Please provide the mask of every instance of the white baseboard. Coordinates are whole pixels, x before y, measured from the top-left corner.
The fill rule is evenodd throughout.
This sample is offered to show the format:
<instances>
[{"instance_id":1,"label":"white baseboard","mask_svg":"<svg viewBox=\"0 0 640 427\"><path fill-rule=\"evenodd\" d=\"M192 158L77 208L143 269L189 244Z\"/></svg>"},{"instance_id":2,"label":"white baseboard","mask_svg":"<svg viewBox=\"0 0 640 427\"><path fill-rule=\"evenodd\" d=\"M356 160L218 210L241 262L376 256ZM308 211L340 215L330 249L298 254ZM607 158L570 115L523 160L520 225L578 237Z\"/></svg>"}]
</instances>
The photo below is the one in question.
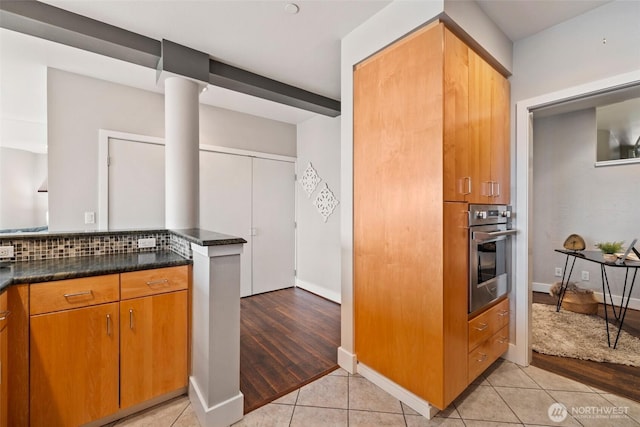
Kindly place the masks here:
<instances>
[{"instance_id":1,"label":"white baseboard","mask_svg":"<svg viewBox=\"0 0 640 427\"><path fill-rule=\"evenodd\" d=\"M333 291L312 283L301 280L296 278L295 283L296 287L298 287L320 296L334 302L341 304L341 296L340 292Z\"/></svg>"},{"instance_id":2,"label":"white baseboard","mask_svg":"<svg viewBox=\"0 0 640 427\"><path fill-rule=\"evenodd\" d=\"M552 285L544 283L536 282L532 282L532 290L538 292L543 292L548 294L550 289ZM631 298L629 302L628 308L636 310L640 310L640 299L636 298ZM603 297L602 292L598 292L594 291L594 295L597 301L601 303L603 302ZM621 299L620 295L612 295L613 300L616 305L620 305Z\"/></svg>"},{"instance_id":3,"label":"white baseboard","mask_svg":"<svg viewBox=\"0 0 640 427\"><path fill-rule=\"evenodd\" d=\"M358 373L368 380L410 407L428 419L433 418L438 411L434 406L380 374L360 362L357 366Z\"/></svg>"},{"instance_id":4,"label":"white baseboard","mask_svg":"<svg viewBox=\"0 0 640 427\"><path fill-rule=\"evenodd\" d=\"M347 351L342 346L338 348L337 353L338 365L349 373L354 374L357 372L357 362L356 355Z\"/></svg>"},{"instance_id":5,"label":"white baseboard","mask_svg":"<svg viewBox=\"0 0 640 427\"><path fill-rule=\"evenodd\" d=\"M189 377L189 386L188 395L195 413L202 427L227 427L239 421L243 418L244 395L240 392L235 396L214 406L209 407L198 387L194 377Z\"/></svg>"}]
</instances>

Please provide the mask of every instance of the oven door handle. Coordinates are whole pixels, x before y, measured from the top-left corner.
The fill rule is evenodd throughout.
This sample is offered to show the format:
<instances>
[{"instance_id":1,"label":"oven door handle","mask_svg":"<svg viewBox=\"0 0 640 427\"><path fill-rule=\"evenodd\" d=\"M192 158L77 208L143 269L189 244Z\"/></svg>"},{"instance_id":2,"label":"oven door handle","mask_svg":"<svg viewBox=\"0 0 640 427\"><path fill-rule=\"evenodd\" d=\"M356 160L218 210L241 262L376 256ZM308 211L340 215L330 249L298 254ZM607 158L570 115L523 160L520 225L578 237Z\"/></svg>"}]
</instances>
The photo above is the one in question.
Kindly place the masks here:
<instances>
[{"instance_id":1,"label":"oven door handle","mask_svg":"<svg viewBox=\"0 0 640 427\"><path fill-rule=\"evenodd\" d=\"M474 239L481 240L488 240L503 236L508 236L516 234L518 230L514 229L501 231L491 232L486 232L478 231L473 233Z\"/></svg>"}]
</instances>

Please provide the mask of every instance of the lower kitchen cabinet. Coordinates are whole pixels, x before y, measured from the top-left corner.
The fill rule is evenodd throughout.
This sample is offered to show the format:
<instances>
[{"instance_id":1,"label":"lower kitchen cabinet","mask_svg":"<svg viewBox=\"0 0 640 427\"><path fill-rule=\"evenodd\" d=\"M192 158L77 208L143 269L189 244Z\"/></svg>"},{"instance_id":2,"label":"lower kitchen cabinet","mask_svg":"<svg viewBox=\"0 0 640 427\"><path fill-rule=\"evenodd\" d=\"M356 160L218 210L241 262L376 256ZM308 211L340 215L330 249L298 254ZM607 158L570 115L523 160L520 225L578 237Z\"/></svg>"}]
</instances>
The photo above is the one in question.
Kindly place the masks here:
<instances>
[{"instance_id":1,"label":"lower kitchen cabinet","mask_svg":"<svg viewBox=\"0 0 640 427\"><path fill-rule=\"evenodd\" d=\"M118 365L119 351L118 302L32 316L30 322L30 426L77 426L115 413L118 409L119 370Z\"/></svg>"},{"instance_id":2,"label":"lower kitchen cabinet","mask_svg":"<svg viewBox=\"0 0 640 427\"><path fill-rule=\"evenodd\" d=\"M469 320L468 365L468 383L470 384L485 370L495 361L507 351L509 343L509 299L504 299L492 307Z\"/></svg>"},{"instance_id":3,"label":"lower kitchen cabinet","mask_svg":"<svg viewBox=\"0 0 640 427\"><path fill-rule=\"evenodd\" d=\"M120 394L120 407L123 409L186 386L187 382L187 290L121 301L120 308L121 353L120 358L121 367Z\"/></svg>"},{"instance_id":4,"label":"lower kitchen cabinet","mask_svg":"<svg viewBox=\"0 0 640 427\"><path fill-rule=\"evenodd\" d=\"M6 427L8 424L8 362L8 328L7 328L10 312L8 311L7 292L4 291L0 293L0 427Z\"/></svg>"}]
</instances>

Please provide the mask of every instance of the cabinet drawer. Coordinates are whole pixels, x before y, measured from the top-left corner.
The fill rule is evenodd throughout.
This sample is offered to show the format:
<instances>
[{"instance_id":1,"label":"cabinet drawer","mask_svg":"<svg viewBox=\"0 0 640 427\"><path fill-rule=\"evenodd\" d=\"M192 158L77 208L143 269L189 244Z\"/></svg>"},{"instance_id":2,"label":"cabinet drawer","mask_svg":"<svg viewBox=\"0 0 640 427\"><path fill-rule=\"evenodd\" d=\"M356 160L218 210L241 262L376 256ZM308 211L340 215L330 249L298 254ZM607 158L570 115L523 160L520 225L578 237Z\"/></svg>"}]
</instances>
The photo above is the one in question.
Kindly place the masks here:
<instances>
[{"instance_id":1,"label":"cabinet drawer","mask_svg":"<svg viewBox=\"0 0 640 427\"><path fill-rule=\"evenodd\" d=\"M509 343L509 326L507 325L497 332L490 340L490 350L495 360L501 356L507 351Z\"/></svg>"},{"instance_id":2,"label":"cabinet drawer","mask_svg":"<svg viewBox=\"0 0 640 427\"><path fill-rule=\"evenodd\" d=\"M468 336L468 347L470 351L486 340L509 323L509 302L507 298L491 308L475 317L469 321Z\"/></svg>"},{"instance_id":3,"label":"cabinet drawer","mask_svg":"<svg viewBox=\"0 0 640 427\"><path fill-rule=\"evenodd\" d=\"M108 275L33 284L30 285L30 314L33 315L100 304L119 300L119 274Z\"/></svg>"},{"instance_id":4,"label":"cabinet drawer","mask_svg":"<svg viewBox=\"0 0 640 427\"><path fill-rule=\"evenodd\" d=\"M489 367L495 359L493 356L491 345L491 340L486 340L475 349L469 353L468 360L468 366L469 384Z\"/></svg>"},{"instance_id":5,"label":"cabinet drawer","mask_svg":"<svg viewBox=\"0 0 640 427\"><path fill-rule=\"evenodd\" d=\"M121 276L121 299L128 299L180 290L188 289L188 266L181 266L122 273Z\"/></svg>"},{"instance_id":6,"label":"cabinet drawer","mask_svg":"<svg viewBox=\"0 0 640 427\"><path fill-rule=\"evenodd\" d=\"M7 294L9 293L5 290L0 293L0 332L7 326L9 317L11 313L8 310L8 299Z\"/></svg>"}]
</instances>

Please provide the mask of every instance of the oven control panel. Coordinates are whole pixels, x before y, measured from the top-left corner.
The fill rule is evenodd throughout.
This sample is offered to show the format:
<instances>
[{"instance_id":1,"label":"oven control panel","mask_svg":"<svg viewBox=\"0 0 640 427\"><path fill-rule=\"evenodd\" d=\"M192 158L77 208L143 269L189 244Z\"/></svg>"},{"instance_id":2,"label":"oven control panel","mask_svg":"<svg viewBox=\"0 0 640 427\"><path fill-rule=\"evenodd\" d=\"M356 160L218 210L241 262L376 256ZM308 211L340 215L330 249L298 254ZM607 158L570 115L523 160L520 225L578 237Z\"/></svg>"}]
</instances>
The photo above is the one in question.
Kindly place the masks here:
<instances>
[{"instance_id":1,"label":"oven control panel","mask_svg":"<svg viewBox=\"0 0 640 427\"><path fill-rule=\"evenodd\" d=\"M502 224L511 222L512 214L511 206L503 205L469 205L469 226L492 224Z\"/></svg>"}]
</instances>

